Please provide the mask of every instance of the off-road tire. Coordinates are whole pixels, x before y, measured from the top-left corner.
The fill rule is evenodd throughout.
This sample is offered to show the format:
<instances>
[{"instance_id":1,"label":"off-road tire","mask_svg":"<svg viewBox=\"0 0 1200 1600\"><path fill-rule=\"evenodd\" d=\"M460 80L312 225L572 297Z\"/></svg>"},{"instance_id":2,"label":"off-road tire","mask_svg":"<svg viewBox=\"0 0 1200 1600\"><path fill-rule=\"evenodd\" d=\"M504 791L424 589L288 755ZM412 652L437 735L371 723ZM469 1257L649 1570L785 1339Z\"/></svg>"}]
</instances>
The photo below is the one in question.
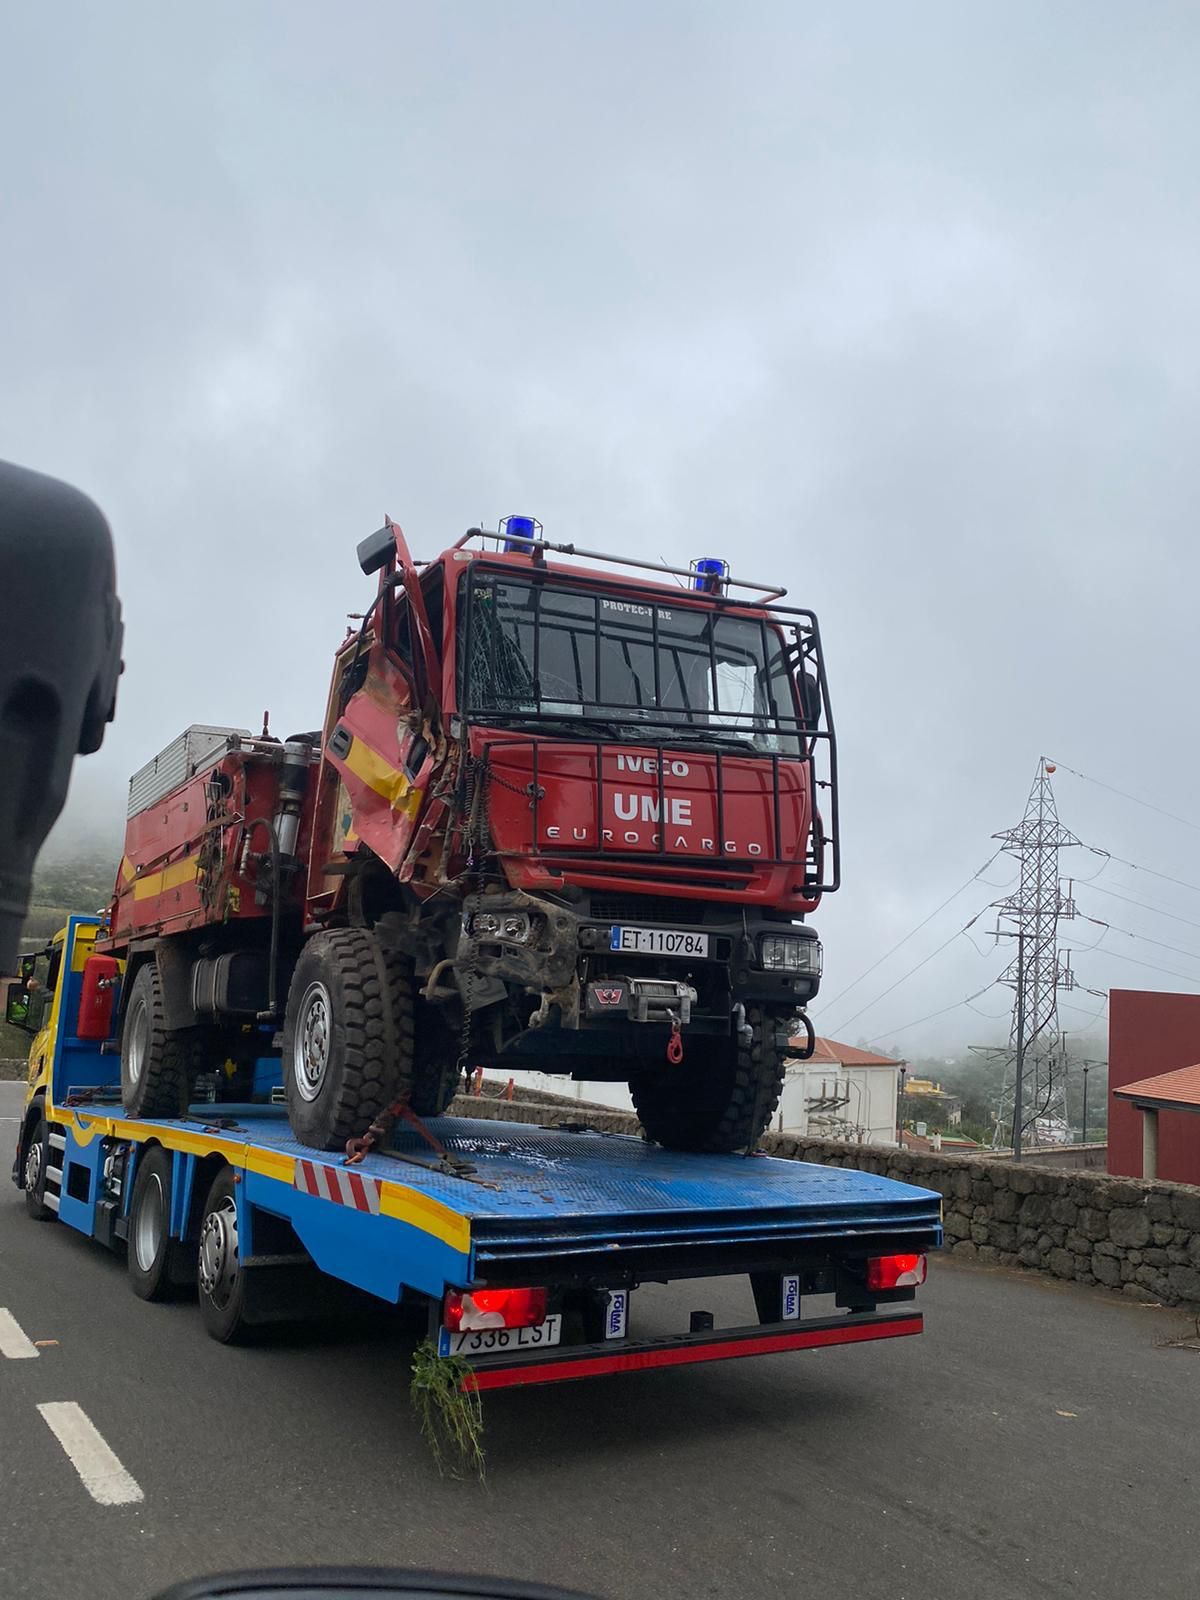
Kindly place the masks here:
<instances>
[{"instance_id":1,"label":"off-road tire","mask_svg":"<svg viewBox=\"0 0 1200 1600\"><path fill-rule=\"evenodd\" d=\"M184 1114L199 1058L196 1036L185 1032L167 1031L161 981L155 960L146 961L138 970L124 1012L121 1041L121 1087L123 1108L134 1117L166 1117Z\"/></svg>"},{"instance_id":2,"label":"off-road tire","mask_svg":"<svg viewBox=\"0 0 1200 1600\"><path fill-rule=\"evenodd\" d=\"M752 1149L770 1122L782 1092L785 1069L784 1047L781 1043L786 1015L752 1004L746 1007L746 1020L753 1032L749 1045L735 1035L727 1039L689 1038L684 1032L685 1058L678 1066L664 1065L632 1077L629 1085L637 1114L649 1139L667 1148L687 1151L730 1152Z\"/></svg>"},{"instance_id":3,"label":"off-road tire","mask_svg":"<svg viewBox=\"0 0 1200 1600\"><path fill-rule=\"evenodd\" d=\"M382 1109L411 1092L414 1048L414 1000L410 962L394 952L386 951L374 934L362 928L331 930L312 936L303 948L290 985L283 1033L282 1060L290 1125L298 1141L316 1149L343 1149L350 1138L363 1134Z\"/></svg>"},{"instance_id":4,"label":"off-road tire","mask_svg":"<svg viewBox=\"0 0 1200 1600\"><path fill-rule=\"evenodd\" d=\"M461 1053L461 1035L454 1030L443 1009L418 998L415 1019L415 1048L413 1080L410 1101L411 1109L420 1117L438 1117L446 1111L461 1086L462 1072L459 1064Z\"/></svg>"}]
</instances>

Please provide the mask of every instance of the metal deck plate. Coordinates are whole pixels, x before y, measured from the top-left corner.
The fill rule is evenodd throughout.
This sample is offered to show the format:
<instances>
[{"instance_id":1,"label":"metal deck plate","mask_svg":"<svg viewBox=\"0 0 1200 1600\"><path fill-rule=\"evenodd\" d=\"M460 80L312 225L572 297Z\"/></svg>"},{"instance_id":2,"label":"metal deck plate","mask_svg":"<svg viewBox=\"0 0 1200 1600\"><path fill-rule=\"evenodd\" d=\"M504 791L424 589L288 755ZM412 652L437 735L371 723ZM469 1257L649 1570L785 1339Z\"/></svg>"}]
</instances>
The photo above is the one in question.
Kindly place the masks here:
<instances>
[{"instance_id":1,"label":"metal deck plate","mask_svg":"<svg viewBox=\"0 0 1200 1600\"><path fill-rule=\"evenodd\" d=\"M471 1219L473 1229L489 1220L635 1218L723 1214L730 1219L768 1214L825 1213L828 1222L902 1216L939 1219L940 1196L878 1175L763 1156L721 1155L669 1152L630 1135L570 1132L473 1118L432 1118L428 1126L448 1150L475 1165L474 1179L457 1178L379 1153L369 1155L357 1170L429 1194ZM216 1115L234 1113L237 1125L223 1134L311 1161L342 1165L336 1153L319 1153L293 1139L282 1111L214 1108ZM390 1145L394 1150L418 1161L435 1161L434 1153L413 1129L398 1125ZM194 1117L185 1126L203 1125Z\"/></svg>"}]
</instances>

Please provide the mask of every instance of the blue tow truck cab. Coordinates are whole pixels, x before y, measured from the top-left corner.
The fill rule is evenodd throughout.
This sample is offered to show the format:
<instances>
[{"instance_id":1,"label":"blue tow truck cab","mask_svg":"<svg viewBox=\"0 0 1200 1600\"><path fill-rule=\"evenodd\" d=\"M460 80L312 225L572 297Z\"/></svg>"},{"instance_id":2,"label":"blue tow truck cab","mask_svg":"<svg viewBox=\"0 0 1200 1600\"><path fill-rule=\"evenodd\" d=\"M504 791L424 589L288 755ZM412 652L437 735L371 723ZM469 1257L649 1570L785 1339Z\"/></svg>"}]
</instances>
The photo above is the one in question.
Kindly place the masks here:
<instances>
[{"instance_id":1,"label":"blue tow truck cab","mask_svg":"<svg viewBox=\"0 0 1200 1600\"><path fill-rule=\"evenodd\" d=\"M259 1323L305 1317L336 1304L343 1284L389 1303L413 1302L425 1309L439 1351L464 1358L465 1380L480 1390L915 1334L923 1323L912 1303L925 1274L925 1253L941 1243L940 1196L871 1174L765 1157L669 1153L635 1137L460 1117L398 1125L386 1149L356 1160L307 1148L292 1137L284 1108L269 1102L191 1107L175 1119L131 1120L122 1112L116 1044L88 1037L95 1008L96 918L73 916L45 953L45 978L9 1007L9 1017L35 1033L13 1173L33 1217L56 1220L127 1254L131 1287L151 1301L194 1283L204 1322L212 1336L230 1342ZM758 1321L718 1330L707 1312L693 1311L687 1328L640 1337L633 1302L640 1283L748 1275Z\"/></svg>"}]
</instances>

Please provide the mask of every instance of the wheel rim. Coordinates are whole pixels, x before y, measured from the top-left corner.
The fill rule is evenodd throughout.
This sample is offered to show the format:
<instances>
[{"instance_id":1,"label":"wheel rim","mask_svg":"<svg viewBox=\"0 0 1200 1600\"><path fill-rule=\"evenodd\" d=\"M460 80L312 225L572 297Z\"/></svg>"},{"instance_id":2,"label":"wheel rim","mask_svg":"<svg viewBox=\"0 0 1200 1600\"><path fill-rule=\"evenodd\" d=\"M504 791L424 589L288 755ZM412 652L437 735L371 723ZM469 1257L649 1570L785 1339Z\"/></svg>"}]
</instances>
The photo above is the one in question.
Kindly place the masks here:
<instances>
[{"instance_id":1,"label":"wheel rim","mask_svg":"<svg viewBox=\"0 0 1200 1600\"><path fill-rule=\"evenodd\" d=\"M128 1044L124 1053L124 1060L130 1085L135 1087L141 1079L145 1059L148 1027L147 1012L144 1002L138 1001L130 1018Z\"/></svg>"},{"instance_id":2,"label":"wheel rim","mask_svg":"<svg viewBox=\"0 0 1200 1600\"><path fill-rule=\"evenodd\" d=\"M40 1190L43 1166L42 1136L40 1132L27 1151L24 1168L24 1180L26 1192L36 1197L40 1196Z\"/></svg>"},{"instance_id":3,"label":"wheel rim","mask_svg":"<svg viewBox=\"0 0 1200 1600\"><path fill-rule=\"evenodd\" d=\"M137 1214L134 1223L134 1240L135 1258L140 1269L147 1273L152 1269L160 1249L164 1230L165 1208L165 1199L161 1177L156 1173L152 1173L143 1187L139 1200Z\"/></svg>"},{"instance_id":4,"label":"wheel rim","mask_svg":"<svg viewBox=\"0 0 1200 1600\"><path fill-rule=\"evenodd\" d=\"M327 987L322 982L312 982L306 990L301 1001L293 1050L292 1071L298 1092L305 1101L312 1102L319 1096L324 1084L329 1063L331 1002Z\"/></svg>"},{"instance_id":5,"label":"wheel rim","mask_svg":"<svg viewBox=\"0 0 1200 1600\"><path fill-rule=\"evenodd\" d=\"M232 1295L238 1271L238 1241L236 1204L231 1196L227 1196L206 1215L201 1231L199 1244L198 1277L201 1290L218 1309L224 1309Z\"/></svg>"}]
</instances>

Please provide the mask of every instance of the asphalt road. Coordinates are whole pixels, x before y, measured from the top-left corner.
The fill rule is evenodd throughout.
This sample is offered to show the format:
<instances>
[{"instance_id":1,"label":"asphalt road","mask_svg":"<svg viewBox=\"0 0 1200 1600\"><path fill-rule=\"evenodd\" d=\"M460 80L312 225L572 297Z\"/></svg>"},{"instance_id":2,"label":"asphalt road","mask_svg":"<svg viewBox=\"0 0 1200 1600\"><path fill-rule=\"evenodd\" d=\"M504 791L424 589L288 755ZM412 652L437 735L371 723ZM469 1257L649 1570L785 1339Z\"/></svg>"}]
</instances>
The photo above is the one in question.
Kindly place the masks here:
<instances>
[{"instance_id":1,"label":"asphalt road","mask_svg":"<svg viewBox=\"0 0 1200 1600\"><path fill-rule=\"evenodd\" d=\"M213 1569L273 1563L360 1562L485 1571L560 1583L607 1597L820 1595L821 1600L931 1600L1075 1595L1144 1600L1193 1595L1200 1523L1200 1355L1156 1343L1187 1328L1186 1318L1098 1293L939 1261L923 1298L928 1332L921 1338L487 1397L488 1486L439 1480L412 1419L405 1387L410 1347L391 1325L275 1335L264 1347L226 1350L206 1338L194 1304L146 1305L128 1291L123 1262L57 1224L32 1223L6 1177L14 1123L0 1120L0 1301L31 1341L52 1340L35 1359L0 1359L0 1595L47 1600L143 1600L174 1580ZM102 1505L92 1500L37 1406L46 1402L77 1402L145 1494L140 1504ZM738 1287L706 1283L648 1292L650 1317L668 1324L695 1305L741 1321ZM0 1119L16 1113L20 1086L0 1084Z\"/></svg>"}]
</instances>

